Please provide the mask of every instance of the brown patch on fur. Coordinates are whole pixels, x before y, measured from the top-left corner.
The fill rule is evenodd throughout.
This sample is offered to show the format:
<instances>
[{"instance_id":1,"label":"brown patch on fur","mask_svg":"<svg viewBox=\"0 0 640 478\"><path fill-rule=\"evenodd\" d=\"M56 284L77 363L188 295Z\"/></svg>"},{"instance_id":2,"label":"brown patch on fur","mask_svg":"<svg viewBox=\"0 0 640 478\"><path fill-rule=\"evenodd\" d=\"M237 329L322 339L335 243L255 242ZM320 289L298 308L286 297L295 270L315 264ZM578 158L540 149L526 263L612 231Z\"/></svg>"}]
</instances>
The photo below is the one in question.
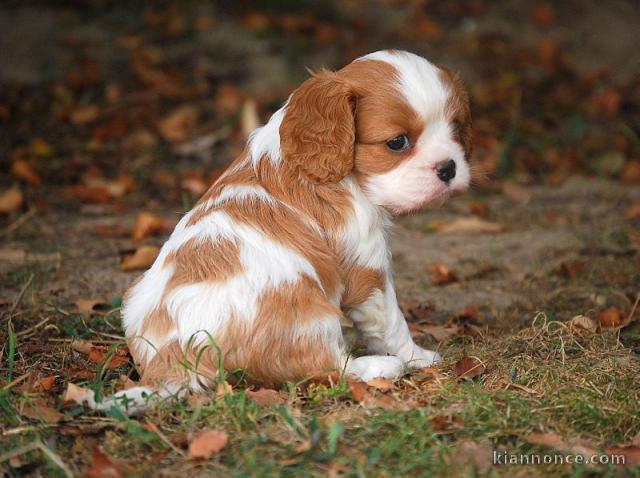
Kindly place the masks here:
<instances>
[{"instance_id":1,"label":"brown patch on fur","mask_svg":"<svg viewBox=\"0 0 640 478\"><path fill-rule=\"evenodd\" d=\"M442 80L450 87L451 91L447 100L446 111L450 121L455 121L459 123L459 127L455 134L457 138L464 150L467 161L471 158L472 148L472 126L469 100L469 96L461 76L456 72L445 67L440 67Z\"/></svg>"},{"instance_id":2,"label":"brown patch on fur","mask_svg":"<svg viewBox=\"0 0 640 478\"><path fill-rule=\"evenodd\" d=\"M167 255L164 262L164 267L174 265L174 273L165 288L165 295L170 291L179 286L201 282L222 282L242 272L243 268L240 259L239 246L233 241L226 239L218 239L214 241L210 239L192 238L174 251Z\"/></svg>"},{"instance_id":3,"label":"brown patch on fur","mask_svg":"<svg viewBox=\"0 0 640 478\"><path fill-rule=\"evenodd\" d=\"M374 269L366 267L354 266L346 271L345 286L345 290L343 295L341 304L344 309L349 309L365 302L377 290L384 291L386 278L384 272L378 269Z\"/></svg>"},{"instance_id":4,"label":"brown patch on fur","mask_svg":"<svg viewBox=\"0 0 640 478\"><path fill-rule=\"evenodd\" d=\"M304 82L292 95L280 128L281 150L283 161L289 164L304 177L315 183L339 182L353 169L355 135L354 112L354 103L351 91L344 82L340 81L338 73L322 70Z\"/></svg>"},{"instance_id":5,"label":"brown patch on fur","mask_svg":"<svg viewBox=\"0 0 640 478\"><path fill-rule=\"evenodd\" d=\"M338 321L342 311L330 302L314 280L304 275L298 282L265 292L258 300L260 307L258 314L251 326L247 327L239 321L230 322L226 332L219 340L224 352L224 365L227 370L242 369L246 372L250 381L268 387L277 387L287 381L298 381L314 373L332 370L339 366L339 360L330 344L326 343L323 337L312 334L299 333L300 328L310 327L317 321Z\"/></svg>"},{"instance_id":6,"label":"brown patch on fur","mask_svg":"<svg viewBox=\"0 0 640 478\"><path fill-rule=\"evenodd\" d=\"M260 231L272 240L290 248L309 261L314 268L326 293L331 296L336 292L340 282L340 272L337 262L337 258L321 235L305 222L304 218L282 204L273 204L258 200L253 201L247 200L238 201L231 201L220 206L221 210L225 212L240 224L248 224Z\"/></svg>"}]
</instances>

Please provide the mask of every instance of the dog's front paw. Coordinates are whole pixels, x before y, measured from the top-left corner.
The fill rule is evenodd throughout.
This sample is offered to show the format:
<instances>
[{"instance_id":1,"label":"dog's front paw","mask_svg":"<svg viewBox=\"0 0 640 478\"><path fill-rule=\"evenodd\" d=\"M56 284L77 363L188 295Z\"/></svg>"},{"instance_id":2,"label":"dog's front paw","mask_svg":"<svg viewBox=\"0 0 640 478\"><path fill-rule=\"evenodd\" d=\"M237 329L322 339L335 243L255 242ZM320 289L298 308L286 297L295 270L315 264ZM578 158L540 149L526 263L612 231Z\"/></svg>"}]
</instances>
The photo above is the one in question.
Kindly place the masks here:
<instances>
[{"instance_id":1,"label":"dog's front paw","mask_svg":"<svg viewBox=\"0 0 640 478\"><path fill-rule=\"evenodd\" d=\"M411 356L407 359L406 366L412 369L416 369L428 367L432 365L441 361L442 359L441 355L437 352L424 349L416 345L413 349Z\"/></svg>"}]
</instances>

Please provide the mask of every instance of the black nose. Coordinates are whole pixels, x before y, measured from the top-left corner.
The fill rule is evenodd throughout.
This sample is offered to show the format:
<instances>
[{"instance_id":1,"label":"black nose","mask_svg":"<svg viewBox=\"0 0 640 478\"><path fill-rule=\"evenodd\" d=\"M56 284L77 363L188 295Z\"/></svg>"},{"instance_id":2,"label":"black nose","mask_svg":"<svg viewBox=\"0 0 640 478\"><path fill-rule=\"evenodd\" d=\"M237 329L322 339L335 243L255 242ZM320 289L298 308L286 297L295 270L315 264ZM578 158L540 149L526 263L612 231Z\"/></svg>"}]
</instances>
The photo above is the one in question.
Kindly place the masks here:
<instances>
[{"instance_id":1,"label":"black nose","mask_svg":"<svg viewBox=\"0 0 640 478\"><path fill-rule=\"evenodd\" d=\"M456 176L456 164L454 160L448 159L439 164L436 168L436 173L438 178L444 182L447 183Z\"/></svg>"}]
</instances>

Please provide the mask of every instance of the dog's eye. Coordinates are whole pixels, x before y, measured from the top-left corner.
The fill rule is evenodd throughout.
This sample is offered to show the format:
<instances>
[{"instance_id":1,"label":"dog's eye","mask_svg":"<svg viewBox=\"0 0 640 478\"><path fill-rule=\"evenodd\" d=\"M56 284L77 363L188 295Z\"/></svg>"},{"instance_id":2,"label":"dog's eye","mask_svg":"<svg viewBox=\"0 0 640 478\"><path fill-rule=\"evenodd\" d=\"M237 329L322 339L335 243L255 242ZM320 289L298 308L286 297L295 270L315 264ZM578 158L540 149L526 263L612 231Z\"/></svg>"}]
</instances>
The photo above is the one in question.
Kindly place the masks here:
<instances>
[{"instance_id":1,"label":"dog's eye","mask_svg":"<svg viewBox=\"0 0 640 478\"><path fill-rule=\"evenodd\" d=\"M451 128L454 133L459 131L461 127L461 123L459 121L455 120L451 122Z\"/></svg>"},{"instance_id":2,"label":"dog's eye","mask_svg":"<svg viewBox=\"0 0 640 478\"><path fill-rule=\"evenodd\" d=\"M403 134L396 137L386 142L387 147L393 151L398 152L405 151L410 145L409 139L407 135Z\"/></svg>"}]
</instances>

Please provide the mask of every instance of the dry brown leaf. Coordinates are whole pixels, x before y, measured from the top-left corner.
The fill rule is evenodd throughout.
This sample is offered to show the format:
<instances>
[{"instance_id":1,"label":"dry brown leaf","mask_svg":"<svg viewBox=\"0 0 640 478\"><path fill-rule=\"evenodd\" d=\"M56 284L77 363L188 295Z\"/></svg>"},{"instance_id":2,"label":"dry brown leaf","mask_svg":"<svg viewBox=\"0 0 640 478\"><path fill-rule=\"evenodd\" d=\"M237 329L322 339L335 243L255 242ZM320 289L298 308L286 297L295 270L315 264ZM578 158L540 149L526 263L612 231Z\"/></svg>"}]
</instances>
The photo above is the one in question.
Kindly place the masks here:
<instances>
[{"instance_id":1,"label":"dry brown leaf","mask_svg":"<svg viewBox=\"0 0 640 478\"><path fill-rule=\"evenodd\" d=\"M575 278L585 270L587 262L583 260L574 260L570 261L565 261L561 263L559 269L561 274L568 278Z\"/></svg>"},{"instance_id":2,"label":"dry brown leaf","mask_svg":"<svg viewBox=\"0 0 640 478\"><path fill-rule=\"evenodd\" d=\"M147 212L140 212L137 217L132 232L132 239L135 241L139 241L157 233L166 231L172 229L172 224L162 218Z\"/></svg>"},{"instance_id":3,"label":"dry brown leaf","mask_svg":"<svg viewBox=\"0 0 640 478\"><path fill-rule=\"evenodd\" d=\"M468 378L472 378L483 374L487 370L484 364L478 360L468 356L466 356L461 359L454 365L453 370L456 376L463 379Z\"/></svg>"},{"instance_id":4,"label":"dry brown leaf","mask_svg":"<svg viewBox=\"0 0 640 478\"><path fill-rule=\"evenodd\" d=\"M11 168L11 172L16 178L21 179L34 186L39 186L42 181L40 177L37 172L33 169L32 165L28 161L21 159L16 159L12 164Z\"/></svg>"},{"instance_id":5,"label":"dry brown leaf","mask_svg":"<svg viewBox=\"0 0 640 478\"><path fill-rule=\"evenodd\" d=\"M394 386L393 381L387 378L378 377L366 382L366 386L385 392L391 390Z\"/></svg>"},{"instance_id":6,"label":"dry brown leaf","mask_svg":"<svg viewBox=\"0 0 640 478\"><path fill-rule=\"evenodd\" d=\"M108 361L107 368L112 369L118 368L125 365L129 362L128 353L127 349L123 347L118 348L113 355L110 352L110 348L106 346L93 346L89 352L88 356L89 360L97 364L101 365Z\"/></svg>"},{"instance_id":7,"label":"dry brown leaf","mask_svg":"<svg viewBox=\"0 0 640 478\"><path fill-rule=\"evenodd\" d=\"M627 316L620 311L611 307L600 312L599 317L600 325L604 328L611 328L615 329L622 328L629 324L631 321L631 315Z\"/></svg>"},{"instance_id":8,"label":"dry brown leaf","mask_svg":"<svg viewBox=\"0 0 640 478\"><path fill-rule=\"evenodd\" d=\"M282 397L276 390L264 388L255 391L247 390L245 395L258 405L267 407L284 403L285 400Z\"/></svg>"},{"instance_id":9,"label":"dry brown leaf","mask_svg":"<svg viewBox=\"0 0 640 478\"><path fill-rule=\"evenodd\" d=\"M482 202L472 202L468 204L469 208L469 212L473 215L484 219L488 216L489 208L487 204Z\"/></svg>"},{"instance_id":10,"label":"dry brown leaf","mask_svg":"<svg viewBox=\"0 0 640 478\"><path fill-rule=\"evenodd\" d=\"M55 386L55 383L57 379L57 375L52 375L54 376L49 376L40 378L36 383L34 387L34 391L51 392Z\"/></svg>"},{"instance_id":11,"label":"dry brown leaf","mask_svg":"<svg viewBox=\"0 0 640 478\"><path fill-rule=\"evenodd\" d=\"M94 121L98 118L100 111L97 105L81 105L72 110L69 116L69 119L72 124L76 126L79 126L90 123Z\"/></svg>"},{"instance_id":12,"label":"dry brown leaf","mask_svg":"<svg viewBox=\"0 0 640 478\"><path fill-rule=\"evenodd\" d=\"M452 454L451 459L453 464L462 469L472 465L481 473L486 473L493 467L493 448L487 440L476 442L467 440L458 444L456 451Z\"/></svg>"},{"instance_id":13,"label":"dry brown leaf","mask_svg":"<svg viewBox=\"0 0 640 478\"><path fill-rule=\"evenodd\" d=\"M408 410L416 405L408 401L404 402L399 401L390 395L381 393L377 393L375 387L369 387L367 383L359 381L347 381L354 400L365 408L381 408L389 410Z\"/></svg>"},{"instance_id":14,"label":"dry brown leaf","mask_svg":"<svg viewBox=\"0 0 640 478\"><path fill-rule=\"evenodd\" d=\"M434 431L445 431L453 429L462 427L464 424L464 420L458 416L447 414L442 415L438 415L431 418L431 424Z\"/></svg>"},{"instance_id":15,"label":"dry brown leaf","mask_svg":"<svg viewBox=\"0 0 640 478\"><path fill-rule=\"evenodd\" d=\"M443 223L437 226L437 231L441 233L471 234L494 234L504 232L504 227L497 223L487 221L475 216L458 218L446 223Z\"/></svg>"},{"instance_id":16,"label":"dry brown leaf","mask_svg":"<svg viewBox=\"0 0 640 478\"><path fill-rule=\"evenodd\" d=\"M104 299L100 298L94 299L82 299L75 302L75 305L79 313L89 315L109 311L111 307Z\"/></svg>"},{"instance_id":17,"label":"dry brown leaf","mask_svg":"<svg viewBox=\"0 0 640 478\"><path fill-rule=\"evenodd\" d=\"M255 100L249 97L243 104L241 114L241 132L245 138L249 136L251 132L260 126L260 121L257 108L257 104Z\"/></svg>"},{"instance_id":18,"label":"dry brown leaf","mask_svg":"<svg viewBox=\"0 0 640 478\"><path fill-rule=\"evenodd\" d=\"M65 418L65 415L57 410L49 406L43 401L29 402L24 407L21 414L35 420L51 423L56 423Z\"/></svg>"},{"instance_id":19,"label":"dry brown leaf","mask_svg":"<svg viewBox=\"0 0 640 478\"><path fill-rule=\"evenodd\" d=\"M195 128L198 116L197 109L191 105L183 105L170 113L157 122L157 127L159 132L166 141L176 144L182 143L190 138Z\"/></svg>"},{"instance_id":20,"label":"dry brown leaf","mask_svg":"<svg viewBox=\"0 0 640 478\"><path fill-rule=\"evenodd\" d=\"M104 204L110 201L110 195L108 189L104 186L93 186L78 185L74 186L69 186L64 189L65 194L70 197L75 198L87 203L96 204Z\"/></svg>"},{"instance_id":21,"label":"dry brown leaf","mask_svg":"<svg viewBox=\"0 0 640 478\"><path fill-rule=\"evenodd\" d=\"M429 335L438 342L442 342L447 340L451 337L459 334L461 330L459 326L455 324L452 326L437 324L426 323L422 324L408 323L409 328L411 332Z\"/></svg>"},{"instance_id":22,"label":"dry brown leaf","mask_svg":"<svg viewBox=\"0 0 640 478\"><path fill-rule=\"evenodd\" d=\"M132 271L146 269L152 265L156 259L160 251L159 247L146 245L138 248L134 253L125 255L124 256L121 261L121 269L124 271Z\"/></svg>"},{"instance_id":23,"label":"dry brown leaf","mask_svg":"<svg viewBox=\"0 0 640 478\"><path fill-rule=\"evenodd\" d=\"M538 432L532 432L527 437L527 442L531 444L544 446L550 448L557 450L565 450L569 447L565 442L560 436L553 432L546 432L542 433Z\"/></svg>"},{"instance_id":24,"label":"dry brown leaf","mask_svg":"<svg viewBox=\"0 0 640 478\"><path fill-rule=\"evenodd\" d=\"M90 402L94 400L95 395L93 390L87 389L76 385L72 383L68 383L67 388L63 397L63 401L68 402L74 402L81 405L86 401Z\"/></svg>"},{"instance_id":25,"label":"dry brown leaf","mask_svg":"<svg viewBox=\"0 0 640 478\"><path fill-rule=\"evenodd\" d=\"M432 276L434 284L439 285L444 285L459 281L457 274L447 266L441 263L432 263L427 270Z\"/></svg>"},{"instance_id":26,"label":"dry brown leaf","mask_svg":"<svg viewBox=\"0 0 640 478\"><path fill-rule=\"evenodd\" d=\"M196 177L187 177L182 179L180 183L180 187L185 190L191 192L194 196L198 197L202 195L208 188L207 183L202 178Z\"/></svg>"},{"instance_id":27,"label":"dry brown leaf","mask_svg":"<svg viewBox=\"0 0 640 478\"><path fill-rule=\"evenodd\" d=\"M13 186L0 194L0 214L9 214L14 212L18 210L21 206L23 202L23 195L19 188L15 186Z\"/></svg>"},{"instance_id":28,"label":"dry brown leaf","mask_svg":"<svg viewBox=\"0 0 640 478\"><path fill-rule=\"evenodd\" d=\"M89 478L121 478L129 475L130 468L116 461L104 452L102 448L98 446L94 446L92 453L93 459L91 467L86 472L86 476Z\"/></svg>"},{"instance_id":29,"label":"dry brown leaf","mask_svg":"<svg viewBox=\"0 0 640 478\"><path fill-rule=\"evenodd\" d=\"M91 342L86 340L80 339L74 339L71 343L71 348L76 351L80 353L88 355L91 351L94 346Z\"/></svg>"},{"instance_id":30,"label":"dry brown leaf","mask_svg":"<svg viewBox=\"0 0 640 478\"><path fill-rule=\"evenodd\" d=\"M625 210L624 215L625 219L630 220L636 219L636 218L640 217L640 203L636 203Z\"/></svg>"},{"instance_id":31,"label":"dry brown leaf","mask_svg":"<svg viewBox=\"0 0 640 478\"><path fill-rule=\"evenodd\" d=\"M599 329L598 323L594 320L586 316L582 315L574 316L569 322L570 329L576 333L581 334L593 334L598 333Z\"/></svg>"},{"instance_id":32,"label":"dry brown leaf","mask_svg":"<svg viewBox=\"0 0 640 478\"><path fill-rule=\"evenodd\" d=\"M205 430L198 433L189 444L188 455L189 459L208 459L213 455L219 453L226 445L228 441L228 435L225 431Z\"/></svg>"}]
</instances>

